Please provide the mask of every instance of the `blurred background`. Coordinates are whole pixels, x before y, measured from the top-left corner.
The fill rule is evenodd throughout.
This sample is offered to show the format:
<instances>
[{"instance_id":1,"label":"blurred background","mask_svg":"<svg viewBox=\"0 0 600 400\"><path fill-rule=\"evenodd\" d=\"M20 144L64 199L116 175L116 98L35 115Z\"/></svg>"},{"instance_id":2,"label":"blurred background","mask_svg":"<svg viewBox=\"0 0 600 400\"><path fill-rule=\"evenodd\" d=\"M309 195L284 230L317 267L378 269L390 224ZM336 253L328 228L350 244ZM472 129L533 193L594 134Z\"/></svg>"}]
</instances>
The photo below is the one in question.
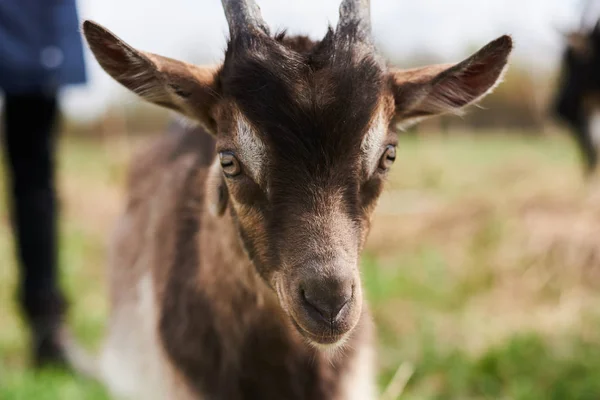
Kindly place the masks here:
<instances>
[{"instance_id":1,"label":"blurred background","mask_svg":"<svg viewBox=\"0 0 600 400\"><path fill-rule=\"evenodd\" d=\"M593 26L600 16L600 1L560 0L372 0L373 33L381 51L394 66L409 67L432 63L459 61L502 33L510 33L517 44L505 82L479 106L471 108L466 116L434 118L400 135L398 158L379 206L363 261L363 278L378 329L380 384L383 391L395 375L400 388L394 396L403 399L600 399L600 186L597 179L583 178L577 146L566 126L557 123L550 111L557 89L566 32ZM105 273L107 238L123 203L125 174L132 152L165 130L173 114L140 102L108 77L85 49L89 84L63 90L61 137L58 156L61 209L61 279L71 303L68 322L78 337L93 350L100 345L107 312ZM78 0L80 18L96 20L139 49L200 64L220 62L225 46L227 27L219 0L194 0ZM95 385L55 371L34 372L28 368L27 335L14 298L17 276L4 183L1 179L0 196L0 399L106 399L106 393ZM329 24L336 25L339 1L335 0L259 0L264 18L272 27L321 38Z\"/></svg>"}]
</instances>

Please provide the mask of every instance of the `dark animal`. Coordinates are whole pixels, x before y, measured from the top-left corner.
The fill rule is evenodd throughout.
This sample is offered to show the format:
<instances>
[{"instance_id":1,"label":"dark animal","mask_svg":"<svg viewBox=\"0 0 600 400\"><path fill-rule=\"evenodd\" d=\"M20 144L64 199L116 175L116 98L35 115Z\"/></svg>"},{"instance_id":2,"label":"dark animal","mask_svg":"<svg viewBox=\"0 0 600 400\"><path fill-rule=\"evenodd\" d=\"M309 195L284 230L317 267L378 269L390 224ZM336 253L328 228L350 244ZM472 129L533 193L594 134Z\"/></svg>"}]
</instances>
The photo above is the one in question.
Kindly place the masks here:
<instances>
[{"instance_id":1,"label":"dark animal","mask_svg":"<svg viewBox=\"0 0 600 400\"><path fill-rule=\"evenodd\" d=\"M591 31L585 32L575 32L567 35L567 47L563 56L559 86L554 108L556 115L569 125L580 151L585 173L589 175L596 170L598 163L598 149L600 138L600 20Z\"/></svg>"},{"instance_id":2,"label":"dark animal","mask_svg":"<svg viewBox=\"0 0 600 400\"><path fill-rule=\"evenodd\" d=\"M139 398L186 399L375 399L376 394L372 324L363 295L359 271L359 257L369 230L370 218L396 153L395 125L446 112L454 113L486 95L501 77L513 44L507 35L497 39L461 63L408 70L389 69L375 50L371 36L368 0L343 0L338 25L319 42L271 34L253 0L222 0L231 33L223 64L216 67L194 66L135 49L92 21L84 22L84 33L97 60L111 76L146 100L177 111L200 123L204 132L165 136L136 158L130 177L128 204L114 238L111 272L111 322L102 361L103 377L114 392ZM202 147L208 134L215 139L216 157L205 157Z\"/></svg>"}]
</instances>

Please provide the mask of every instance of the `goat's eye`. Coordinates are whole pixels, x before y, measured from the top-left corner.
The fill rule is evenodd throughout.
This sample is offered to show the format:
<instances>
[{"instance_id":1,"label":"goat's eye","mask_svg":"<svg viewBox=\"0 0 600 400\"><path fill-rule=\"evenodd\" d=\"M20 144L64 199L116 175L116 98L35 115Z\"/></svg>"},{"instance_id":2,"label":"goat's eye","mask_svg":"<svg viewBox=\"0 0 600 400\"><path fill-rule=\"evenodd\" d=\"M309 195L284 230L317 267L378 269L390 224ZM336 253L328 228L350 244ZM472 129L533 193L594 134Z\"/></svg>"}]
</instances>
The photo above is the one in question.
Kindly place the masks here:
<instances>
[{"instance_id":1,"label":"goat's eye","mask_svg":"<svg viewBox=\"0 0 600 400\"><path fill-rule=\"evenodd\" d=\"M383 171L387 170L391 167L394 162L396 158L396 150L395 146L391 145L388 145L385 150L380 161L379 166Z\"/></svg>"},{"instance_id":2,"label":"goat's eye","mask_svg":"<svg viewBox=\"0 0 600 400\"><path fill-rule=\"evenodd\" d=\"M241 167L239 162L235 156L232 152L220 152L219 154L220 162L222 169L224 173L227 177L233 177L237 175L241 172Z\"/></svg>"}]
</instances>

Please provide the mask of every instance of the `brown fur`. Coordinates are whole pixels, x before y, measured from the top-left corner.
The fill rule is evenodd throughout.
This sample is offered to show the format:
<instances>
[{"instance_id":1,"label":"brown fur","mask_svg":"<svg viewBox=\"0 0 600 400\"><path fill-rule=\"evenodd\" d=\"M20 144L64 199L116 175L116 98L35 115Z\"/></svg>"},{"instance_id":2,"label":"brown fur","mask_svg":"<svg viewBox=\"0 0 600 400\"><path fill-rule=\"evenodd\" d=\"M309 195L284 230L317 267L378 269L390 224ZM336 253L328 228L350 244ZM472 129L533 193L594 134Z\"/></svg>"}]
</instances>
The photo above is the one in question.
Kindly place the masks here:
<instances>
[{"instance_id":1,"label":"brown fur","mask_svg":"<svg viewBox=\"0 0 600 400\"><path fill-rule=\"evenodd\" d=\"M330 359L328 355L304 344L304 340L289 324L274 293L253 270L237 236L231 216L217 217L206 212L206 188L203 184L209 171L205 161L195 155L194 140L185 135L164 138L142 153L133 165L130 181L128 207L117 241L115 266L112 270L112 304L121 309L129 302L134 302L131 286L143 276L149 266L153 268L155 303L158 309L160 337L168 356L191 387L189 392L209 394L206 398L239 399L245 398L278 399L334 399L340 391L340 375L352 366L348 363L360 342L366 342L372 333L365 309L361 328L355 330L343 355ZM178 150L178 146L187 140L190 145L185 153ZM139 262L149 251L152 255L148 264ZM154 197L155 202L139 201ZM216 264L208 260L222 260Z\"/></svg>"},{"instance_id":2,"label":"brown fur","mask_svg":"<svg viewBox=\"0 0 600 400\"><path fill-rule=\"evenodd\" d=\"M115 237L112 267L112 319L104 357L105 375L115 391L140 397L228 399L370 399L375 398L372 329L360 282L359 257L369 231L371 215L381 192L397 142L392 126L393 122L455 110L484 96L498 80L512 46L508 36L495 41L462 63L447 68L437 67L408 72L390 71L372 46L367 0L344 0L339 25L317 43L302 37L271 36L253 1L223 0L232 33L222 67L196 67L134 49L103 28L87 21L83 30L99 63L119 82L148 100L175 109L199 121L206 130L166 136L139 156L132 167L127 208ZM206 157L206 147L214 148L219 158ZM122 367L133 379L127 380L115 371ZM208 133L214 135L215 143L207 143Z\"/></svg>"}]
</instances>

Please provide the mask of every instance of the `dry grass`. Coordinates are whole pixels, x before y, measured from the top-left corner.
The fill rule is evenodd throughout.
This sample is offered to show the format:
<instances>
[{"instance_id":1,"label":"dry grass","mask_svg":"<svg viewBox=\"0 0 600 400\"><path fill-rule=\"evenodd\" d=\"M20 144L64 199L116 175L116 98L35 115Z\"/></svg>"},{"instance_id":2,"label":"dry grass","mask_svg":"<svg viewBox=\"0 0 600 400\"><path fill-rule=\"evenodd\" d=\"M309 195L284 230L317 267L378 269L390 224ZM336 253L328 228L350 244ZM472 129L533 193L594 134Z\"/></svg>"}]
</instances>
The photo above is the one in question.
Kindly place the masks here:
<instances>
[{"instance_id":1,"label":"dry grass","mask_svg":"<svg viewBox=\"0 0 600 400\"><path fill-rule=\"evenodd\" d=\"M415 366L415 373L405 388L404 375L396 379L406 398L488 398L497 392L468 390L471 381L439 369L445 354L460 351L465 361L447 364L450 369L460 371L461 364L477 369L476 357L483 357L498 346L508 346L516 335L533 334L550 344L548 349L568 348L574 339L597 343L600 294L600 184L583 184L571 142L562 137L524 138L490 134L446 136L428 135L419 139L402 137L397 161L387 189L380 202L365 256L363 276L380 334L382 381L384 386L401 365ZM99 342L106 313L104 274L106 237L121 207L123 177L130 146L64 141L62 148L61 187L64 207L62 260L65 284L73 301L71 320L77 334L93 347ZM0 397L5 393L25 396L25 386L33 384L26 366L26 343L11 298L16 279L11 255L7 214L4 206L0 211L0 327L0 354L0 373L11 371L8 382L0 379ZM535 377L531 374L532 393L545 393ZM508 398L522 398L507 389L501 396ZM57 379L57 385L65 385L65 377Z\"/></svg>"}]
</instances>

